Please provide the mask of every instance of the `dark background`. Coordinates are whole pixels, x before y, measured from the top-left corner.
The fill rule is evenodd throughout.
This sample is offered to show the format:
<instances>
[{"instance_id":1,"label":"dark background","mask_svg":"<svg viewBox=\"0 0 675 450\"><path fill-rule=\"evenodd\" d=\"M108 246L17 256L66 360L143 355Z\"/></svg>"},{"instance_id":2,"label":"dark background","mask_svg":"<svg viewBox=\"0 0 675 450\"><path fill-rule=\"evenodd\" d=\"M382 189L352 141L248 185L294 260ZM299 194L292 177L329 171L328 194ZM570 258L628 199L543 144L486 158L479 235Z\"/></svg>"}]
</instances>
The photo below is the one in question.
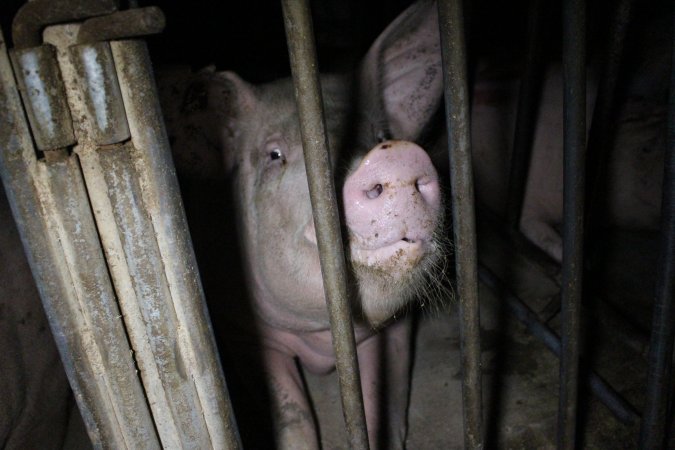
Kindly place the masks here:
<instances>
[{"instance_id":1,"label":"dark background","mask_svg":"<svg viewBox=\"0 0 675 450\"><path fill-rule=\"evenodd\" d=\"M281 11L281 2L272 0L249 0L232 2L159 0L139 0L139 6L157 5L165 12L167 25L163 34L148 38L155 66L188 64L196 70L212 63L220 70L234 70L249 82L260 83L290 74ZM312 5L320 67L322 72L341 71L353 67L379 33L412 1L408 0L313 0ZM528 0L477 0L465 2L470 66L480 58L506 60L516 66L523 59L526 46ZM636 2L635 20L631 28L627 48L629 55L644 52L646 38L652 47L667 39L669 0L657 0L652 2ZM608 22L615 2L611 0L588 1L588 55L592 62L598 62L604 51ZM543 38L550 59L560 59L561 1L548 2L547 32ZM11 44L11 21L17 9L23 4L24 0L5 0L0 2L0 23L7 42ZM120 9L127 9L129 0L121 0Z\"/></svg>"},{"instance_id":2,"label":"dark background","mask_svg":"<svg viewBox=\"0 0 675 450\"><path fill-rule=\"evenodd\" d=\"M166 32L149 39L155 64L189 64L196 69L214 63L218 69L234 70L251 82L262 82L288 75L289 71L280 2L267 0L252 0L232 2L217 2L205 0L178 1L170 0L140 0L140 6L155 5L161 7L167 18ZM411 1L407 0L316 0L312 4L321 71L334 71L349 68L363 54L374 39ZM467 20L470 54L473 60L480 56L496 56L518 60L524 56L527 25L527 0L504 1L478 0L466 3L465 9ZM589 50L593 55L597 54L606 29L607 14L602 12L611 1L589 1ZM546 38L552 58L558 56L560 45L560 2L552 1L549 6L550 20L549 32ZM0 22L7 41L11 43L11 21L16 11L24 2L20 0L7 0L0 3ZM128 6L124 0L121 5L122 10Z\"/></svg>"}]
</instances>

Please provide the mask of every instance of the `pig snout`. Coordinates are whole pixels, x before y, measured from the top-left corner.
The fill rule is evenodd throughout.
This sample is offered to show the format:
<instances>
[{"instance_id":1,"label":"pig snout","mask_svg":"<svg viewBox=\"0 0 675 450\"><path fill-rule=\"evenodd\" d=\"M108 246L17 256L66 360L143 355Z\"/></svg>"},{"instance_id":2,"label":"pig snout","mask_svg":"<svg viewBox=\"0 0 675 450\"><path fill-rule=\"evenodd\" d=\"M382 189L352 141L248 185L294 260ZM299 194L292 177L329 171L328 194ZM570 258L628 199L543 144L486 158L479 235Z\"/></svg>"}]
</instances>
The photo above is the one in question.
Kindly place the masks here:
<instances>
[{"instance_id":1,"label":"pig snout","mask_svg":"<svg viewBox=\"0 0 675 450\"><path fill-rule=\"evenodd\" d=\"M344 210L347 224L350 234L350 244L353 260L367 266L396 271L397 267L414 265L429 249L434 232L438 225L441 206L441 198L438 176L427 153L414 143L405 141L386 141L376 146L365 155L356 169L346 179L343 190Z\"/></svg>"}]
</instances>

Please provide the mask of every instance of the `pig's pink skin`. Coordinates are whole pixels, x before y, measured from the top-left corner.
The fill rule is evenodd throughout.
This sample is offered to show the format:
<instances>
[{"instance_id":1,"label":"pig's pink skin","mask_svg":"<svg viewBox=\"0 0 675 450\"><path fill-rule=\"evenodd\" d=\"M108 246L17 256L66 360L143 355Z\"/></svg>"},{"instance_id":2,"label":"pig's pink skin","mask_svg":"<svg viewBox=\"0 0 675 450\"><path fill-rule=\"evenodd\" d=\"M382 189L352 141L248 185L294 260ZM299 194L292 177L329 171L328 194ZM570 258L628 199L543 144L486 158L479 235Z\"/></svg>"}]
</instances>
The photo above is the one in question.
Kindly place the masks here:
<instances>
[{"instance_id":1,"label":"pig's pink skin","mask_svg":"<svg viewBox=\"0 0 675 450\"><path fill-rule=\"evenodd\" d=\"M419 252L421 256L436 227L441 204L438 176L427 153L414 143L403 141L387 141L378 145L363 158L354 172L347 178L343 190L343 201L347 226L349 230L353 257L373 266L387 263L395 252Z\"/></svg>"},{"instance_id":2,"label":"pig's pink skin","mask_svg":"<svg viewBox=\"0 0 675 450\"><path fill-rule=\"evenodd\" d=\"M304 420L311 410L295 357L299 360L304 369L316 374L325 374L335 369L335 360L329 330L302 333L286 331L262 324L259 329L262 349L261 359L272 394L273 414L288 425L278 430L277 441L291 448L318 448L318 440L312 420ZM369 327L357 326L355 330L365 409L371 449L380 448L376 438L380 432L382 415L386 413L386 420L388 448L402 448L406 433L406 416L410 363L410 341L411 323L407 317L393 323L376 333ZM387 380L387 395L384 400L380 400L383 373ZM251 389L261 389L258 385Z\"/></svg>"}]
</instances>

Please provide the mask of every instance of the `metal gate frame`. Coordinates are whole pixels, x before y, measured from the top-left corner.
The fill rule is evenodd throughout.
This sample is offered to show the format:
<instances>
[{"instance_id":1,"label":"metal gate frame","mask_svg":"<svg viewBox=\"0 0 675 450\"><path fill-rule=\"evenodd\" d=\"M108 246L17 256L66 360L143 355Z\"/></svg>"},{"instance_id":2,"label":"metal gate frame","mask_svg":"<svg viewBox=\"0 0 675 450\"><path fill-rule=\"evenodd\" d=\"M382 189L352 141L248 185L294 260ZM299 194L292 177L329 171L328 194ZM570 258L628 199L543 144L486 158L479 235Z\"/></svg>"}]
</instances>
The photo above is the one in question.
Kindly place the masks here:
<instances>
[{"instance_id":1,"label":"metal gate frame","mask_svg":"<svg viewBox=\"0 0 675 450\"><path fill-rule=\"evenodd\" d=\"M165 19L157 8L118 11L115 1L69 0L52 5L50 1L38 0L23 6L13 23L14 46L11 65L3 39L0 57L0 122L0 172L57 345L92 442L96 448L240 448L240 443L208 316L145 44L133 37L161 31ZM46 28L50 23L71 22ZM22 109L27 111L30 127Z\"/></svg>"}]
</instances>

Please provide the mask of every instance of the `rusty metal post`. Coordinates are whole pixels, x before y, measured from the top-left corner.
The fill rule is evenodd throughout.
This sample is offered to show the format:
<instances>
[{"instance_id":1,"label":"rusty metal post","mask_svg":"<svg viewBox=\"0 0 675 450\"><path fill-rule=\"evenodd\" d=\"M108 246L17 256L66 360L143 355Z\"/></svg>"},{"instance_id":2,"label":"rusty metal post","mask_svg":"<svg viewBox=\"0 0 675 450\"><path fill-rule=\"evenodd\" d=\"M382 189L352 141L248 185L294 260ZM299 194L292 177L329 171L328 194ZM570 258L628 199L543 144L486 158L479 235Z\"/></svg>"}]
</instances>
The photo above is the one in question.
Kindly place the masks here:
<instances>
[{"instance_id":1,"label":"rusty metal post","mask_svg":"<svg viewBox=\"0 0 675 450\"><path fill-rule=\"evenodd\" d=\"M208 313L176 176L146 44L140 40L120 40L111 42L111 46L134 147L137 151L135 163L139 172L140 193L146 206L163 263L165 275L177 321L177 337L175 352L179 352L184 365L186 381L193 384L198 396L194 400L199 407L190 417L204 422L212 448L240 448L241 445Z\"/></svg>"},{"instance_id":2,"label":"rusty metal post","mask_svg":"<svg viewBox=\"0 0 675 450\"><path fill-rule=\"evenodd\" d=\"M640 434L640 450L666 448L665 442L668 437L668 408L673 399L671 393L673 354L675 335L675 166L675 8L673 8L671 64L671 78L669 98L668 131L664 173L661 218L661 240L653 315L649 357L649 367L647 383L647 397Z\"/></svg>"},{"instance_id":3,"label":"rusty metal post","mask_svg":"<svg viewBox=\"0 0 675 450\"><path fill-rule=\"evenodd\" d=\"M469 101L467 78L463 7L461 0L438 0L445 91L446 123L448 131L451 189L457 281L459 300L463 407L465 448L482 449L484 445L482 407L480 323L477 289L477 265L473 175L471 153Z\"/></svg>"},{"instance_id":4,"label":"rusty metal post","mask_svg":"<svg viewBox=\"0 0 675 450\"><path fill-rule=\"evenodd\" d=\"M312 23L308 0L282 0L284 19L299 115L306 168L322 271L324 288L329 314L341 392L343 413L351 449L365 449L369 447L356 350L351 310L347 290L347 273L328 145Z\"/></svg>"},{"instance_id":5,"label":"rusty metal post","mask_svg":"<svg viewBox=\"0 0 675 450\"><path fill-rule=\"evenodd\" d=\"M584 0L564 0L563 5L563 59L564 81L564 118L563 235L562 292L561 326L562 352L560 368L560 384L557 440L559 449L575 449L578 392L580 316L582 292L585 165L586 105L585 10L586 6Z\"/></svg>"}]
</instances>

